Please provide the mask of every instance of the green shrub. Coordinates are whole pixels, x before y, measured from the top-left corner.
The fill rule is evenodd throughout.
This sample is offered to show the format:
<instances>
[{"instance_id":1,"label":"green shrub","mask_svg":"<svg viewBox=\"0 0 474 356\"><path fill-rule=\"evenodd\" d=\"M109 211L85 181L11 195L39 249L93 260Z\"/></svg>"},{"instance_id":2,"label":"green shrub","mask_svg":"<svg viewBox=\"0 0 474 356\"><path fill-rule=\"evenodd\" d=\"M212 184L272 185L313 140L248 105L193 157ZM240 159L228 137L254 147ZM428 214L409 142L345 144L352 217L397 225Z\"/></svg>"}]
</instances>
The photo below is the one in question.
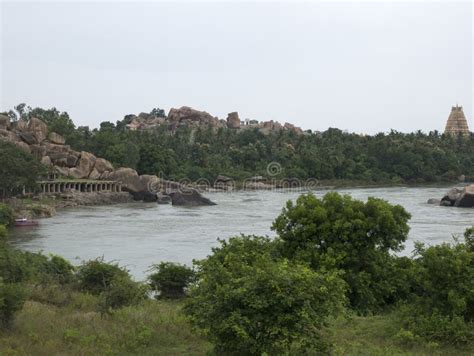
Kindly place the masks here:
<instances>
[{"instance_id":1,"label":"green shrub","mask_svg":"<svg viewBox=\"0 0 474 356\"><path fill-rule=\"evenodd\" d=\"M115 275L112 279L107 289L100 294L100 308L102 312L107 312L113 309L117 309L126 306L136 305L147 298L147 286L133 281L129 276L119 275Z\"/></svg>"},{"instance_id":2,"label":"green shrub","mask_svg":"<svg viewBox=\"0 0 474 356\"><path fill-rule=\"evenodd\" d=\"M78 268L77 275L80 289L87 292L97 295L108 290L114 278L122 277L126 278L130 278L128 271L125 269L120 267L116 264L104 262L102 257L97 259L85 262Z\"/></svg>"},{"instance_id":3,"label":"green shrub","mask_svg":"<svg viewBox=\"0 0 474 356\"><path fill-rule=\"evenodd\" d=\"M0 225L11 226L13 225L14 221L14 213L12 209L7 205L2 203L0 203Z\"/></svg>"},{"instance_id":4,"label":"green shrub","mask_svg":"<svg viewBox=\"0 0 474 356\"><path fill-rule=\"evenodd\" d=\"M465 230L464 236L466 245L469 251L474 252L474 226L472 226L472 227Z\"/></svg>"},{"instance_id":5,"label":"green shrub","mask_svg":"<svg viewBox=\"0 0 474 356\"><path fill-rule=\"evenodd\" d=\"M189 267L175 263L169 262L163 262L152 267L156 272L151 274L148 278L150 286L152 290L160 293L158 297L165 298L180 298L185 296L185 290L194 277L194 271Z\"/></svg>"},{"instance_id":6,"label":"green shrub","mask_svg":"<svg viewBox=\"0 0 474 356\"><path fill-rule=\"evenodd\" d=\"M0 277L0 323L3 328L7 328L11 327L15 313L22 309L24 303L26 299L26 292L25 288L21 285L17 283L5 283Z\"/></svg>"},{"instance_id":7,"label":"green shrub","mask_svg":"<svg viewBox=\"0 0 474 356\"><path fill-rule=\"evenodd\" d=\"M402 250L409 231L408 221L411 215L398 205L392 205L383 200L371 198L364 202L353 199L349 196L332 192L319 199L311 194L303 195L298 198L295 204L290 200L272 226L282 240L282 253L291 259L310 263L312 267L316 271L323 267L344 270L344 278L349 286L349 299L352 307L361 312L376 311L395 299L393 287L388 282L393 271L387 266L393 264L389 253Z\"/></svg>"},{"instance_id":8,"label":"green shrub","mask_svg":"<svg viewBox=\"0 0 474 356\"><path fill-rule=\"evenodd\" d=\"M461 344L471 342L474 338L474 251L470 250L466 244L456 242L452 244L446 243L426 248L423 244L416 244L414 287L413 295L401 310L404 327L429 341L438 341L450 344Z\"/></svg>"},{"instance_id":9,"label":"green shrub","mask_svg":"<svg viewBox=\"0 0 474 356\"><path fill-rule=\"evenodd\" d=\"M6 239L8 235L8 231L5 225L0 224L0 242L1 244L1 240L5 240Z\"/></svg>"},{"instance_id":10,"label":"green shrub","mask_svg":"<svg viewBox=\"0 0 474 356\"><path fill-rule=\"evenodd\" d=\"M32 273L32 266L30 265L25 257L26 254L20 251L11 248L8 244L4 242L0 242L0 278L2 278L5 283L17 283L25 281L31 277Z\"/></svg>"},{"instance_id":11,"label":"green shrub","mask_svg":"<svg viewBox=\"0 0 474 356\"><path fill-rule=\"evenodd\" d=\"M221 241L221 247L213 249L213 254L205 260L197 262L197 281L190 291L190 297L187 301L184 309L192 324L203 330L213 343L218 354L243 354L247 355L280 354L296 349L302 352L309 349L321 352L327 351L328 345L322 334L326 319L337 314L344 300L345 284L335 272L315 272L306 266L279 259L273 254L274 244L266 238L243 236L232 238L227 242Z\"/></svg>"}]
</instances>

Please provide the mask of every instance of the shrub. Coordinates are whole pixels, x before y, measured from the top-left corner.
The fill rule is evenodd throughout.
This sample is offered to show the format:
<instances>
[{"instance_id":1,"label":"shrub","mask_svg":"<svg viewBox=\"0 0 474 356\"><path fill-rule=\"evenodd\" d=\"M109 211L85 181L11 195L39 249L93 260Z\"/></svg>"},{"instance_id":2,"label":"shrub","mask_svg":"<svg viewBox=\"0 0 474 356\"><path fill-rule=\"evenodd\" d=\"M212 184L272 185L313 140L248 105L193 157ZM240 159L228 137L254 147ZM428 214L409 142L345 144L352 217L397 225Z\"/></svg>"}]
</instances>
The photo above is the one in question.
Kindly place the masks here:
<instances>
[{"instance_id":1,"label":"shrub","mask_svg":"<svg viewBox=\"0 0 474 356\"><path fill-rule=\"evenodd\" d=\"M116 264L104 262L102 257L97 259L88 261L82 264L78 269L77 276L80 289L95 295L98 295L103 292L107 291L111 284L113 279L121 277L126 278L130 278L128 271L125 269L120 267Z\"/></svg>"},{"instance_id":2,"label":"shrub","mask_svg":"<svg viewBox=\"0 0 474 356\"><path fill-rule=\"evenodd\" d=\"M0 277L0 323L3 328L7 328L11 327L15 313L22 309L24 303L26 299L26 292L23 286L19 284L15 283L4 283Z\"/></svg>"},{"instance_id":3,"label":"shrub","mask_svg":"<svg viewBox=\"0 0 474 356\"><path fill-rule=\"evenodd\" d=\"M400 251L409 232L408 221L411 215L398 205L394 206L381 199L369 198L366 203L353 199L349 196L332 192L319 199L311 194L299 196L295 205L291 200L274 222L272 227L278 234L282 241L282 253L291 259L310 263L313 269L317 270L323 267L344 270L344 280L349 284L349 299L352 307L361 312L378 310L394 299L392 286L386 282L391 270L387 269L392 251Z\"/></svg>"},{"instance_id":4,"label":"shrub","mask_svg":"<svg viewBox=\"0 0 474 356\"><path fill-rule=\"evenodd\" d=\"M401 309L405 328L430 341L440 341L444 343L457 344L472 342L474 335L474 251L470 250L466 244L456 242L452 244L443 244L426 248L423 244L416 243L415 267L416 271L414 278L414 291L410 301Z\"/></svg>"},{"instance_id":5,"label":"shrub","mask_svg":"<svg viewBox=\"0 0 474 356\"><path fill-rule=\"evenodd\" d=\"M0 224L0 241L3 240L5 240L7 238L8 234L7 227L6 229L5 225Z\"/></svg>"},{"instance_id":6,"label":"shrub","mask_svg":"<svg viewBox=\"0 0 474 356\"><path fill-rule=\"evenodd\" d=\"M469 251L474 252L474 226L472 226L472 227L465 230L464 236L466 245Z\"/></svg>"},{"instance_id":7,"label":"shrub","mask_svg":"<svg viewBox=\"0 0 474 356\"><path fill-rule=\"evenodd\" d=\"M8 205L1 203L0 204L0 225L10 226L13 225L14 221L14 215L13 211Z\"/></svg>"},{"instance_id":8,"label":"shrub","mask_svg":"<svg viewBox=\"0 0 474 356\"><path fill-rule=\"evenodd\" d=\"M204 331L214 344L217 353L232 354L281 354L296 349L300 352L311 349L320 352L327 350L328 345L321 333L327 317L335 315L339 311L344 300L345 284L335 272L315 272L307 266L276 258L274 254L274 244L266 238L260 237L241 236L232 238L227 242L221 241L221 247L213 249L213 254L205 260L197 262L197 283L191 287L190 294L184 309L193 324Z\"/></svg>"},{"instance_id":9,"label":"shrub","mask_svg":"<svg viewBox=\"0 0 474 356\"><path fill-rule=\"evenodd\" d=\"M107 312L113 309L122 308L120 307L135 305L146 299L147 295L147 287L140 283L132 281L129 276L117 275L112 278L110 285L100 296L101 299L100 306L102 312Z\"/></svg>"},{"instance_id":10,"label":"shrub","mask_svg":"<svg viewBox=\"0 0 474 356\"><path fill-rule=\"evenodd\" d=\"M189 267L175 263L169 262L163 262L152 267L156 272L152 274L148 277L151 289L160 293L159 297L166 298L180 298L185 296L185 290L194 277L194 271Z\"/></svg>"}]
</instances>

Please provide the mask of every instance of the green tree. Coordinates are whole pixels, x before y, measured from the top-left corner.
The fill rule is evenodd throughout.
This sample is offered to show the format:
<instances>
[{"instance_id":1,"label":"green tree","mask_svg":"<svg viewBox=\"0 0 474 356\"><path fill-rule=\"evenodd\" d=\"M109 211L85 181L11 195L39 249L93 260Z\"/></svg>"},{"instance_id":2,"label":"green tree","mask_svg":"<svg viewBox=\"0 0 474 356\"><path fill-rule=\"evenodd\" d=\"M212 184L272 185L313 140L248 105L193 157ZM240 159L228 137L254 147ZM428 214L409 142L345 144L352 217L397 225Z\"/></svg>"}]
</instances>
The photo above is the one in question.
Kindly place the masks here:
<instances>
[{"instance_id":1,"label":"green tree","mask_svg":"<svg viewBox=\"0 0 474 356\"><path fill-rule=\"evenodd\" d=\"M190 268L184 265L170 262L164 262L153 266L154 273L148 276L149 283L152 290L160 293L158 297L165 298L181 298L185 296L185 290L193 280L194 276L194 271Z\"/></svg>"},{"instance_id":2,"label":"green tree","mask_svg":"<svg viewBox=\"0 0 474 356\"><path fill-rule=\"evenodd\" d=\"M16 194L21 193L24 187L34 189L36 186L36 182L41 175L45 173L46 170L44 166L30 154L25 152L17 147L13 144L5 141L0 141L0 195L2 194L7 197Z\"/></svg>"},{"instance_id":3,"label":"green tree","mask_svg":"<svg viewBox=\"0 0 474 356\"><path fill-rule=\"evenodd\" d=\"M374 310L384 306L393 296L392 286L387 283L387 274L391 273L387 269L390 264L390 252L401 250L409 232L408 221L411 215L398 205L393 206L381 199L369 198L366 203L353 199L349 196L332 192L319 199L312 194L303 195L298 198L295 204L290 200L272 227L283 241L282 251L288 258L308 262L315 271L321 268L335 268L343 271L345 280L349 286L349 299L352 307L362 312Z\"/></svg>"},{"instance_id":4,"label":"green tree","mask_svg":"<svg viewBox=\"0 0 474 356\"><path fill-rule=\"evenodd\" d=\"M220 247L213 249L213 253L205 260L197 263L198 279L191 291L185 307L185 312L193 324L203 330L215 346L216 353L221 354L251 355L272 354L286 354L290 349L294 352L326 351L329 346L322 333L327 318L336 314L340 309L344 300L345 284L335 272L316 272L304 265L279 258L273 242L266 238L260 237L242 236L231 238L228 242L222 241Z\"/></svg>"}]
</instances>

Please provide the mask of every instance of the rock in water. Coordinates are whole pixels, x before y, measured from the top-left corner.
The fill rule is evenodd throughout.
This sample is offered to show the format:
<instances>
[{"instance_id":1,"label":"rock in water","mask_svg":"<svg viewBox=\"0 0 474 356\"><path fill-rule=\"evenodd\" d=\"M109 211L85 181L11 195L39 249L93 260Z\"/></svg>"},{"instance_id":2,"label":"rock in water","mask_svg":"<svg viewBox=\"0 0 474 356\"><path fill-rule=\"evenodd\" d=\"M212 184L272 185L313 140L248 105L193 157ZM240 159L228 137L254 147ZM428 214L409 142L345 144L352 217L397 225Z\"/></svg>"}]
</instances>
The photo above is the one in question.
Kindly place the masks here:
<instances>
[{"instance_id":1,"label":"rock in water","mask_svg":"<svg viewBox=\"0 0 474 356\"><path fill-rule=\"evenodd\" d=\"M443 206L448 206L447 203L443 203L445 202L449 202L450 204L450 206L454 206L457 200L461 195L463 191L462 189L456 188L452 188L441 200L441 201L443 204Z\"/></svg>"},{"instance_id":2,"label":"rock in water","mask_svg":"<svg viewBox=\"0 0 474 356\"><path fill-rule=\"evenodd\" d=\"M454 205L454 206L459 207L474 207L474 184L465 187L461 194L460 195L457 199Z\"/></svg>"},{"instance_id":3,"label":"rock in water","mask_svg":"<svg viewBox=\"0 0 474 356\"><path fill-rule=\"evenodd\" d=\"M171 198L170 196L159 192L158 194L157 192L157 203L160 204L167 204L171 203Z\"/></svg>"},{"instance_id":4,"label":"rock in water","mask_svg":"<svg viewBox=\"0 0 474 356\"><path fill-rule=\"evenodd\" d=\"M171 198L172 205L181 206L204 206L217 205L209 199L204 197L195 189L189 188L191 189L184 188L177 191L171 192L169 194Z\"/></svg>"},{"instance_id":5,"label":"rock in water","mask_svg":"<svg viewBox=\"0 0 474 356\"><path fill-rule=\"evenodd\" d=\"M439 205L441 201L439 199L431 198L429 200L428 198L427 204L434 204Z\"/></svg>"}]
</instances>

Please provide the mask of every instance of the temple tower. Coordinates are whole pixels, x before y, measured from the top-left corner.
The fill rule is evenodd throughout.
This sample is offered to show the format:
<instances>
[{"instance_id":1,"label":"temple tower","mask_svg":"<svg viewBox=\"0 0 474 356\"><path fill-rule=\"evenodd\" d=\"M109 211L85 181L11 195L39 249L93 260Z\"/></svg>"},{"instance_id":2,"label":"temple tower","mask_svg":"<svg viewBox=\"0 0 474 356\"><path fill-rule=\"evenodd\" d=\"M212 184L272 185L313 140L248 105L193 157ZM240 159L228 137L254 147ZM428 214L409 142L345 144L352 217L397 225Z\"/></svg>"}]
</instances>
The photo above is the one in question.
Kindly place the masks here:
<instances>
[{"instance_id":1,"label":"temple tower","mask_svg":"<svg viewBox=\"0 0 474 356\"><path fill-rule=\"evenodd\" d=\"M462 106L455 105L457 106L453 106L446 125L445 132L443 133L457 136L469 136L470 134L468 124L464 114Z\"/></svg>"}]
</instances>

